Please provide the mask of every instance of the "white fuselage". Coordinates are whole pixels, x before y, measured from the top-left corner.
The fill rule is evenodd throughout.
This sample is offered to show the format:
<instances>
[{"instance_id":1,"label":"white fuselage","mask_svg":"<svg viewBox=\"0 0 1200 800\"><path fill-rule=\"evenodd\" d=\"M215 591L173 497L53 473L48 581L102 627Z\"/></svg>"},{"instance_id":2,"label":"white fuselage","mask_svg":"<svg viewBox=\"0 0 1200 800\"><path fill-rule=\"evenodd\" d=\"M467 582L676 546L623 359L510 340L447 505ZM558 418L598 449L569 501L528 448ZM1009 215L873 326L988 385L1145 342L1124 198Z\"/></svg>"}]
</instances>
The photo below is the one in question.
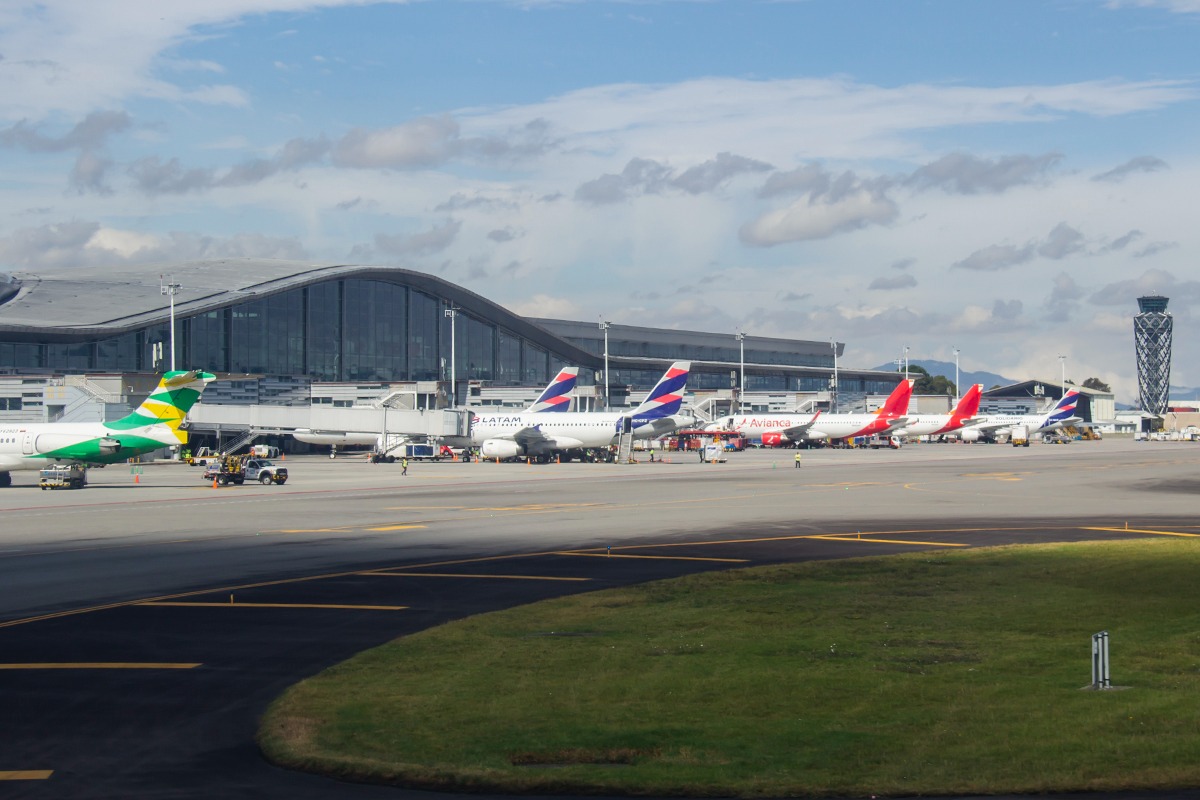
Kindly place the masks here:
<instances>
[{"instance_id":1,"label":"white fuselage","mask_svg":"<svg viewBox=\"0 0 1200 800\"><path fill-rule=\"evenodd\" d=\"M796 442L808 440L839 439L887 432L890 426L877 413L829 414L822 414L813 421L813 414L779 414L735 415L723 418L706 426L706 430L716 431L723 430L735 431L748 438L760 438L765 434L781 434L786 440ZM811 426L804 428L811 422Z\"/></svg>"},{"instance_id":2,"label":"white fuselage","mask_svg":"<svg viewBox=\"0 0 1200 800\"><path fill-rule=\"evenodd\" d=\"M565 449L607 447L615 443L618 432L618 423L622 418L631 415L611 412L554 412L508 413L476 413L471 428L471 444L482 445L485 441L495 439L510 439L524 431L536 428L547 440L553 440L548 449ZM635 438L657 435L652 427L644 425L633 429Z\"/></svg>"},{"instance_id":3,"label":"white fuselage","mask_svg":"<svg viewBox=\"0 0 1200 800\"><path fill-rule=\"evenodd\" d=\"M155 448L145 446L148 439L165 448L179 443L165 426L151 425L130 429L114 430L101 423L36 423L0 426L0 472L36 470L55 463L113 463L134 455L133 447L140 447L139 452L146 452Z\"/></svg>"},{"instance_id":4,"label":"white fuselage","mask_svg":"<svg viewBox=\"0 0 1200 800\"><path fill-rule=\"evenodd\" d=\"M973 432L988 436L1001 436L1010 434L1013 427L1025 427L1029 434L1052 431L1061 428L1066 420L1049 422L1050 414L1038 415L989 415L977 420L972 425L966 426L962 429L963 433Z\"/></svg>"},{"instance_id":5,"label":"white fuselage","mask_svg":"<svg viewBox=\"0 0 1200 800\"><path fill-rule=\"evenodd\" d=\"M357 445L375 445L380 435L378 432L334 431L317 431L298 429L291 434L294 439L301 442L318 445L346 446Z\"/></svg>"},{"instance_id":6,"label":"white fuselage","mask_svg":"<svg viewBox=\"0 0 1200 800\"><path fill-rule=\"evenodd\" d=\"M961 426L956 423L952 414L922 414L912 415L907 415L907 421L903 427L892 431L893 435L904 436L913 436L941 434L956 430Z\"/></svg>"}]
</instances>

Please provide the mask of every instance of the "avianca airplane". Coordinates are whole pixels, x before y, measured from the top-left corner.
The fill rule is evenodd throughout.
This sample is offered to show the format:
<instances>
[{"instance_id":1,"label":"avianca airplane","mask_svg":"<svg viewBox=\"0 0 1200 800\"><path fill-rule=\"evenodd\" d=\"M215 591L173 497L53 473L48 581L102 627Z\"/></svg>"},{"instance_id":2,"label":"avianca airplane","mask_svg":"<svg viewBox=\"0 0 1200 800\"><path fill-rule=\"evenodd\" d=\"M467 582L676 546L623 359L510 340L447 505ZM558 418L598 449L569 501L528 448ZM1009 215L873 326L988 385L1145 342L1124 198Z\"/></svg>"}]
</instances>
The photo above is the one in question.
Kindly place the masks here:
<instances>
[{"instance_id":1,"label":"avianca airplane","mask_svg":"<svg viewBox=\"0 0 1200 800\"><path fill-rule=\"evenodd\" d=\"M525 413L542 412L564 412L569 408L571 395L576 385L579 367L568 367L562 369L548 385L534 402L526 409ZM309 429L297 429L291 433L296 440L310 444L329 445L334 448L335 453L338 446L368 445L376 445L380 437L380 432L354 431L316 431Z\"/></svg>"},{"instance_id":2,"label":"avianca airplane","mask_svg":"<svg viewBox=\"0 0 1200 800\"><path fill-rule=\"evenodd\" d=\"M817 413L809 416L765 414L757 415L734 415L721 418L705 426L706 431L734 430L749 438L762 438L764 445L775 446L809 440L838 439L888 433L903 426L908 420L906 413L912 393L912 382L903 379L889 396L882 407L873 413L834 414Z\"/></svg>"},{"instance_id":3,"label":"avianca airplane","mask_svg":"<svg viewBox=\"0 0 1200 800\"><path fill-rule=\"evenodd\" d=\"M0 487L11 486L11 471L40 469L51 464L81 463L87 465L116 463L138 455L188 442L187 432L180 429L180 424L208 384L215 379L215 375L199 371L172 371L164 374L156 388L135 411L122 419L106 423L55 423L0 425Z\"/></svg>"},{"instance_id":4,"label":"avianca airplane","mask_svg":"<svg viewBox=\"0 0 1200 800\"><path fill-rule=\"evenodd\" d=\"M950 414L924 414L908 415L908 420L902 428L896 429L893 434L900 436L940 435L957 430L982 419L976 417L981 399L982 385L976 384L971 386L966 394L962 396Z\"/></svg>"},{"instance_id":5,"label":"avianca airplane","mask_svg":"<svg viewBox=\"0 0 1200 800\"><path fill-rule=\"evenodd\" d=\"M1013 427L1026 427L1029 434L1043 433L1082 421L1082 417L1074 415L1078 401L1079 392L1073 389L1066 392L1060 400L1046 413L1031 415L990 415L962 429L960 433L963 441L970 442L982 440L993 440L998 436L1010 434Z\"/></svg>"},{"instance_id":6,"label":"avianca airplane","mask_svg":"<svg viewBox=\"0 0 1200 800\"><path fill-rule=\"evenodd\" d=\"M480 454L485 458L531 457L546 461L552 454L579 449L607 447L614 443L622 428L630 430L636 438L651 438L671 432L686 421L679 414L691 362L676 362L670 367L641 404L631 412L486 413L474 415L471 442L480 447Z\"/></svg>"}]
</instances>

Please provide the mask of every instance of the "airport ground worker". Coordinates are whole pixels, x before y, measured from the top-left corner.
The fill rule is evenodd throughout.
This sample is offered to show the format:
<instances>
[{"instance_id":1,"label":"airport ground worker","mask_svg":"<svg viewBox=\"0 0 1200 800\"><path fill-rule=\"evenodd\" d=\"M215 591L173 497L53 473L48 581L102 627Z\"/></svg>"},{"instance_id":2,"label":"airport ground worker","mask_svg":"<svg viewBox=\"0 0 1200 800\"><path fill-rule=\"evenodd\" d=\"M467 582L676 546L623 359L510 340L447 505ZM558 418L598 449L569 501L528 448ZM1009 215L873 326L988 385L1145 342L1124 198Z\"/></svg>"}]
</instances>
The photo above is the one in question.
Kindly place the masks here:
<instances>
[{"instance_id":1,"label":"airport ground worker","mask_svg":"<svg viewBox=\"0 0 1200 800\"><path fill-rule=\"evenodd\" d=\"M794 465L796 469L800 469L802 461L802 455L798 449L794 457Z\"/></svg>"},{"instance_id":2,"label":"airport ground worker","mask_svg":"<svg viewBox=\"0 0 1200 800\"><path fill-rule=\"evenodd\" d=\"M402 457L401 463L402 465L402 473L401 471L402 476L406 476L409 464L407 457Z\"/></svg>"}]
</instances>

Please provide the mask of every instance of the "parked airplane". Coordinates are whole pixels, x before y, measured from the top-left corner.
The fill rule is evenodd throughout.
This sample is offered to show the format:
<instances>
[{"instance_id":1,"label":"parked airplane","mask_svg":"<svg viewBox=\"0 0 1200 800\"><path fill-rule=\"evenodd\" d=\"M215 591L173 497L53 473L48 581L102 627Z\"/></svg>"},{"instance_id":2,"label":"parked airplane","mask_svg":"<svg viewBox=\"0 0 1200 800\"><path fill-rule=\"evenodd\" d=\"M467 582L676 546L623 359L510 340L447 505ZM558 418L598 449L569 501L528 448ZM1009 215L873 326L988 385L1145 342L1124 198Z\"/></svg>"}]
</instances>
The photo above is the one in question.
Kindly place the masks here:
<instances>
[{"instance_id":1,"label":"parked airplane","mask_svg":"<svg viewBox=\"0 0 1200 800\"><path fill-rule=\"evenodd\" d=\"M561 370L531 405L526 409L525 413L542 412L562 412L567 410L570 404L571 394L575 387L579 371L579 367L566 367ZM335 457L338 446L373 446L378 444L381 434L377 432L297 429L291 433L295 440L311 444L331 446L331 457Z\"/></svg>"},{"instance_id":2,"label":"parked airplane","mask_svg":"<svg viewBox=\"0 0 1200 800\"><path fill-rule=\"evenodd\" d=\"M1066 392L1060 400L1045 413L1030 415L989 415L962 429L959 433L964 442L993 441L999 436L1010 435L1014 427L1025 427L1028 434L1043 433L1082 421L1081 417L1075 415L1079 392L1073 389Z\"/></svg>"},{"instance_id":3,"label":"parked airplane","mask_svg":"<svg viewBox=\"0 0 1200 800\"><path fill-rule=\"evenodd\" d=\"M894 435L901 436L940 435L954 431L980 420L976 417L981 399L982 385L977 384L971 386L949 414L908 414L908 420L904 426L893 431Z\"/></svg>"},{"instance_id":4,"label":"parked airplane","mask_svg":"<svg viewBox=\"0 0 1200 800\"><path fill-rule=\"evenodd\" d=\"M887 434L905 425L908 419L906 412L912 395L912 382L903 379L892 392L881 408L872 413L830 414L818 413L806 416L781 414L733 415L720 418L705 426L705 430L718 431L736 431L749 438L761 438L765 446L776 446L813 440L840 439L862 436Z\"/></svg>"},{"instance_id":5,"label":"parked airplane","mask_svg":"<svg viewBox=\"0 0 1200 800\"><path fill-rule=\"evenodd\" d=\"M670 367L641 404L631 412L490 413L476 414L472 424L472 444L478 445L483 458L498 458L529 457L544 461L556 453L572 457L572 451L593 448L606 448L613 444L623 428L632 432L635 438L651 438L668 433L691 420L679 414L691 362L677 362Z\"/></svg>"},{"instance_id":6,"label":"parked airplane","mask_svg":"<svg viewBox=\"0 0 1200 800\"><path fill-rule=\"evenodd\" d=\"M195 370L166 372L157 387L134 412L119 420L105 423L55 423L0 425L0 487L11 486L11 471L34 470L53 464L108 464L124 461L131 457L186 443L188 439L187 432L179 428L185 416L215 375Z\"/></svg>"}]
</instances>

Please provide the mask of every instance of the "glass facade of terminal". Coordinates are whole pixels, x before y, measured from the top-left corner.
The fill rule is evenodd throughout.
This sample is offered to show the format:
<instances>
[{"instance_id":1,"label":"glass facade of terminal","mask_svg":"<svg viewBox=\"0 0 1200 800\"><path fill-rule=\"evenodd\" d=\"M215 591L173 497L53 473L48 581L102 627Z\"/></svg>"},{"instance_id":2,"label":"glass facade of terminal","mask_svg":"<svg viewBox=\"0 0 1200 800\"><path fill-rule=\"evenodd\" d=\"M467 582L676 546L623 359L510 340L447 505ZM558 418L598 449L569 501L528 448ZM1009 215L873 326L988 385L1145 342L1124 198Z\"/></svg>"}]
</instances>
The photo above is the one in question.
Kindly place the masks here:
<instances>
[{"instance_id":1,"label":"glass facade of terminal","mask_svg":"<svg viewBox=\"0 0 1200 800\"><path fill-rule=\"evenodd\" d=\"M580 365L479 313L459 308L448 317L449 301L400 282L350 277L323 281L200 313L180 313L176 322L176 363L179 368L200 368L224 374L306 376L315 381L382 382L450 380L452 350L455 358L454 376L461 382L484 381L496 386L541 386L563 366L584 366L579 383L603 385L604 380L596 365ZM115 337L76 343L26 343L0 340L0 369L62 373L160 371L170 366L170 325L164 321ZM740 353L737 343L713 343L711 335L647 331L650 342L613 330L609 343L611 357L707 361L706 366L694 365L688 384L692 391L728 390L737 384ZM758 349L747 339L745 351L747 392L819 392L828 390L832 356L780 340ZM662 376L659 368L631 368L614 362L609 385L643 392ZM840 390L844 393L888 394L896 381L842 373ZM560 339L602 359L603 339L598 335ZM814 374L798 374L765 366L815 367Z\"/></svg>"},{"instance_id":2,"label":"glass facade of terminal","mask_svg":"<svg viewBox=\"0 0 1200 800\"><path fill-rule=\"evenodd\" d=\"M568 364L564 358L496 324L459 309L453 318L445 315L448 302L403 285L384 281L347 279L323 282L191 316L181 314L176 321L176 366L230 373L308 376L317 381L396 381L449 379L452 346L456 379L490 381L499 385L533 385L547 382L551 373ZM10 368L69 372L161 370L169 363L170 325L163 323L108 339L70 344L39 344L0 342L0 365Z\"/></svg>"}]
</instances>

